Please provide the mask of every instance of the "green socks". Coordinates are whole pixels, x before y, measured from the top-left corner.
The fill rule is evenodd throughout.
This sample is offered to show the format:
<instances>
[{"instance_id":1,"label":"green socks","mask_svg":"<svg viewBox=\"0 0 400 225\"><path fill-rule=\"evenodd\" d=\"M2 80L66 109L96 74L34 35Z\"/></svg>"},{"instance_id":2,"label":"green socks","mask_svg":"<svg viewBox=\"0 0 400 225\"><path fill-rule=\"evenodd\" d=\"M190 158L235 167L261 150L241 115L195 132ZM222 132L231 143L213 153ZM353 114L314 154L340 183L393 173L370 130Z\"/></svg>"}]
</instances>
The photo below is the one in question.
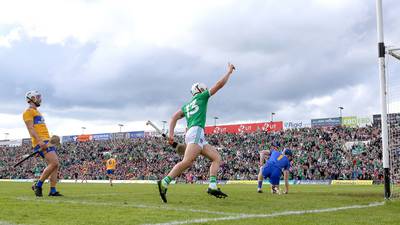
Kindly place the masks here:
<instances>
[{"instance_id":1,"label":"green socks","mask_svg":"<svg viewBox=\"0 0 400 225\"><path fill-rule=\"evenodd\" d=\"M216 176L210 176L209 188L213 189L217 189L217 181Z\"/></svg>"},{"instance_id":2,"label":"green socks","mask_svg":"<svg viewBox=\"0 0 400 225\"><path fill-rule=\"evenodd\" d=\"M169 176L167 176L163 178L162 181L162 185L165 187L167 187L172 180L173 179Z\"/></svg>"}]
</instances>

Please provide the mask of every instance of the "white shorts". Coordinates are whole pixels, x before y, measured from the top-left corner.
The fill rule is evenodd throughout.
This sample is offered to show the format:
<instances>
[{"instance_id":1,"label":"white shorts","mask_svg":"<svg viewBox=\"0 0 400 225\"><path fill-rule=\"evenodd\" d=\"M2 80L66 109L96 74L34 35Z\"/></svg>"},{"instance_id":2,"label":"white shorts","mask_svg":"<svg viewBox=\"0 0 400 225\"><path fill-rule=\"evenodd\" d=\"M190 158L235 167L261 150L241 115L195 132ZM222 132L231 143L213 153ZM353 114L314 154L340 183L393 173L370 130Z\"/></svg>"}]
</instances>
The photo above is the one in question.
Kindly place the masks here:
<instances>
[{"instance_id":1,"label":"white shorts","mask_svg":"<svg viewBox=\"0 0 400 225\"><path fill-rule=\"evenodd\" d=\"M185 138L185 143L188 144L194 143L199 145L202 149L206 144L208 144L206 140L205 141L204 130L203 128L198 126L193 126L195 127L191 127L186 133Z\"/></svg>"}]
</instances>

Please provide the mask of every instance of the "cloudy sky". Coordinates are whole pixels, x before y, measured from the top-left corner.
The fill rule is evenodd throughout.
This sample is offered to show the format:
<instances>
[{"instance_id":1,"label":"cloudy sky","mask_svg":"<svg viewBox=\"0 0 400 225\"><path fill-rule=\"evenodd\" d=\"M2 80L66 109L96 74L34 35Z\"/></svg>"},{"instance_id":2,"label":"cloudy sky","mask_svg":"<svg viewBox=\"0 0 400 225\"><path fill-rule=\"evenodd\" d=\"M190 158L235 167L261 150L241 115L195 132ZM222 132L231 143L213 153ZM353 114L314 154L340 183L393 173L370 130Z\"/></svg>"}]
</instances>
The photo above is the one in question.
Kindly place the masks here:
<instances>
[{"instance_id":1,"label":"cloudy sky","mask_svg":"<svg viewBox=\"0 0 400 225\"><path fill-rule=\"evenodd\" d=\"M88 133L115 132L120 130L117 124L122 123L124 131L149 129L144 126L144 121L150 119L161 125L161 120L168 120L173 113L191 97L189 91L192 83L199 81L211 86L225 73L229 61L238 68L225 88L209 101L207 124L214 124L213 116L219 116L218 124L224 124L245 121L269 121L271 112L275 112L274 120L295 121L339 116L338 106L344 106L343 115L367 116L379 112L379 81L377 61L375 1L349 0L250 0L154 1L98 1L94 0L46 1L0 1L0 102L0 138L19 138L28 136L21 114L27 106L24 99L25 92L32 89L40 91L43 97L43 105L40 109L51 132L62 135L81 133L83 125ZM397 0L384 0L384 24L386 45L400 43L400 5ZM396 71L395 61L391 61L390 70Z\"/></svg>"}]
</instances>

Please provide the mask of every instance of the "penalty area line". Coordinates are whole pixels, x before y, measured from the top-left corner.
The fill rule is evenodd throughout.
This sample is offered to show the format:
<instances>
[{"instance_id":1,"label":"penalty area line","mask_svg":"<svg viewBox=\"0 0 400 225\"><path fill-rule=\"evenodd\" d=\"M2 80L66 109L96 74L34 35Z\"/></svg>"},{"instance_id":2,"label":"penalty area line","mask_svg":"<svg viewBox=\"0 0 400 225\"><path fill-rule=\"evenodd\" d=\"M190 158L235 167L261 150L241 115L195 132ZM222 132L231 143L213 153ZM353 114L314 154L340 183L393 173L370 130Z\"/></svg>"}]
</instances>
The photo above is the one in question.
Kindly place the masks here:
<instances>
[{"instance_id":1,"label":"penalty area line","mask_svg":"<svg viewBox=\"0 0 400 225\"><path fill-rule=\"evenodd\" d=\"M189 224L202 223L222 221L233 220L237 220L257 218L268 218L281 216L294 215L313 214L339 211L351 209L358 209L374 207L381 206L385 204L384 202L375 202L365 205L353 205L340 207L320 209L310 210L290 211L286 211L268 214L242 214L234 216L221 217L217 218L203 218L190 220L176 221L162 223L142 224L145 225L172 225Z\"/></svg>"}]
</instances>

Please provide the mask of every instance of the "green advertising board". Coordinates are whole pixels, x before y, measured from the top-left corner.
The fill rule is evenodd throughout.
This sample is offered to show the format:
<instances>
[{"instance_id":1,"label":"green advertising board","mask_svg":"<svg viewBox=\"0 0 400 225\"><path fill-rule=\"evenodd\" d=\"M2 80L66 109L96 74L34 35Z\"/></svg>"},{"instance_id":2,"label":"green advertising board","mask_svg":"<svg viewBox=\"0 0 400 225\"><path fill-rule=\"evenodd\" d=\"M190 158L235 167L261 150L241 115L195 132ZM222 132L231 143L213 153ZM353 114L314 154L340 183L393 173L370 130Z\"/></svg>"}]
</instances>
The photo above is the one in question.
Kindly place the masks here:
<instances>
[{"instance_id":1,"label":"green advertising board","mask_svg":"<svg viewBox=\"0 0 400 225\"><path fill-rule=\"evenodd\" d=\"M341 120L342 126L350 127L354 127L358 126L358 121L356 116L352 116L350 117L342 117L342 122Z\"/></svg>"},{"instance_id":2,"label":"green advertising board","mask_svg":"<svg viewBox=\"0 0 400 225\"><path fill-rule=\"evenodd\" d=\"M358 127L356 126L362 127L366 125L371 123L371 119L369 118L358 118L355 116L351 116L349 117L342 117L341 121L341 125L343 126L350 127Z\"/></svg>"}]
</instances>

